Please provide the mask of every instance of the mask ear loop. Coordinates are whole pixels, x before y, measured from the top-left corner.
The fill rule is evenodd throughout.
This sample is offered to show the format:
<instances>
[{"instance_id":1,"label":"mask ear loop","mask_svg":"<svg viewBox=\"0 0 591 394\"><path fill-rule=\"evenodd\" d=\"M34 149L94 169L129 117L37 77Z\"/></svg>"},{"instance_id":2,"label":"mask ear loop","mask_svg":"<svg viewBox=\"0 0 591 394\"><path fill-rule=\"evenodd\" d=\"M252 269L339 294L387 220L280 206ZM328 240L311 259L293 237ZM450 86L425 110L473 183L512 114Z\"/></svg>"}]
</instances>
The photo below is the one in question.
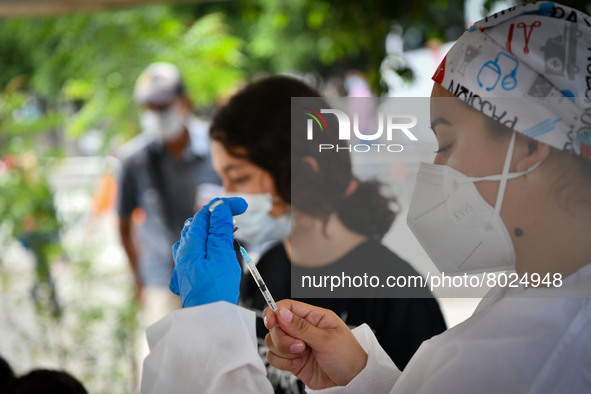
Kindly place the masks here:
<instances>
[{"instance_id":1,"label":"mask ear loop","mask_svg":"<svg viewBox=\"0 0 591 394\"><path fill-rule=\"evenodd\" d=\"M507 182L509 177L508 177L515 141L516 135L516 131L513 131L507 152L501 176L500 183L497 195L495 202L494 214L491 220L495 219L496 217L500 217L500 212L502 205ZM532 171L535 166L531 168Z\"/></svg>"},{"instance_id":2,"label":"mask ear loop","mask_svg":"<svg viewBox=\"0 0 591 394\"><path fill-rule=\"evenodd\" d=\"M509 170L515 143L516 135L516 131L513 131L509 145L503 168L500 180L500 184L495 203L495 208L493 217L500 216L500 212L502 205L507 182L508 180L524 174L529 174L545 161L549 154L549 149L544 158L529 168L525 171L520 173L515 173L514 176L509 175Z\"/></svg>"},{"instance_id":3,"label":"mask ear loop","mask_svg":"<svg viewBox=\"0 0 591 394\"><path fill-rule=\"evenodd\" d=\"M550 151L550 149L548 149L546 153L545 157L535 164L527 169L524 173L527 174L531 173L534 170L538 167L548 158Z\"/></svg>"}]
</instances>

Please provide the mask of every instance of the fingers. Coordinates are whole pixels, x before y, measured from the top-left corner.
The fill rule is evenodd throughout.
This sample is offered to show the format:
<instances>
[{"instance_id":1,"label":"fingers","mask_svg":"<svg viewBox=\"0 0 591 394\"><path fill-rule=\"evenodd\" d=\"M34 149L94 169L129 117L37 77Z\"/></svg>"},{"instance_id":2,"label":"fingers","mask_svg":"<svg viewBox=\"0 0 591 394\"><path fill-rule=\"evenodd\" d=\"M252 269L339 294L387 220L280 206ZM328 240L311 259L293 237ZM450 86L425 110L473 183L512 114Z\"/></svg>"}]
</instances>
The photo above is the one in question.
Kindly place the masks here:
<instances>
[{"instance_id":1,"label":"fingers","mask_svg":"<svg viewBox=\"0 0 591 394\"><path fill-rule=\"evenodd\" d=\"M232 218L232 212L230 204L223 204L217 205L211 213L210 224L207 242L207 250L220 249L233 249L232 243L234 238L233 236L234 228Z\"/></svg>"},{"instance_id":2,"label":"fingers","mask_svg":"<svg viewBox=\"0 0 591 394\"><path fill-rule=\"evenodd\" d=\"M169 282L169 288L173 294L174 293L176 295L180 295L180 293L176 276L176 272L175 274L174 272Z\"/></svg>"},{"instance_id":3,"label":"fingers","mask_svg":"<svg viewBox=\"0 0 591 394\"><path fill-rule=\"evenodd\" d=\"M288 335L277 325L278 321L274 312L268 306L264 312L264 324L270 331L265 338L265 343L269 350L267 357L268 361L273 365L284 370L292 371L303 363L303 359L311 350L303 341ZM292 300L283 300L278 302L280 308L291 305Z\"/></svg>"},{"instance_id":4,"label":"fingers","mask_svg":"<svg viewBox=\"0 0 591 394\"><path fill-rule=\"evenodd\" d=\"M173 271L173 274L169 282L169 288L174 294L178 295L180 294L178 286L178 284L176 276L176 272ZM172 247L172 254L175 265L177 260L176 258L177 252L181 241L177 241ZM184 229L188 227L187 224L183 230L184 231L186 230Z\"/></svg>"},{"instance_id":5,"label":"fingers","mask_svg":"<svg viewBox=\"0 0 591 394\"><path fill-rule=\"evenodd\" d=\"M190 248L194 254L195 259L201 259L205 257L206 253L206 245L209 228L210 216L209 205L215 202L216 198L202 208L195 214L193 218L186 221L181 233L180 243L177 249L189 243ZM176 258L176 253L172 255Z\"/></svg>"},{"instance_id":6,"label":"fingers","mask_svg":"<svg viewBox=\"0 0 591 394\"><path fill-rule=\"evenodd\" d=\"M291 311L283 307L278 309L276 316L277 316L279 325L285 333L292 337L300 339L309 344L313 348L321 345L325 342L326 334L325 329L320 329L306 321L307 320L296 315Z\"/></svg>"},{"instance_id":7,"label":"fingers","mask_svg":"<svg viewBox=\"0 0 591 394\"><path fill-rule=\"evenodd\" d=\"M266 307L263 312L263 318L265 326L269 330L277 325L277 318L274 312L268 307ZM288 299L284 299L277 302L278 309L283 306L288 309L293 309L295 304L299 304L300 302ZM302 304L310 306L311 308L315 308L310 305L302 303ZM302 316L302 314L299 315Z\"/></svg>"},{"instance_id":8,"label":"fingers","mask_svg":"<svg viewBox=\"0 0 591 394\"><path fill-rule=\"evenodd\" d=\"M290 300L282 300L277 303L278 309L275 314L267 307L264 312L264 321L267 328L272 328L278 325L282 328L285 333L295 338L300 339L314 348L323 344L327 335L327 329L333 329L346 327L343 321L331 311L326 309L317 307L301 302Z\"/></svg>"},{"instance_id":9,"label":"fingers","mask_svg":"<svg viewBox=\"0 0 591 394\"><path fill-rule=\"evenodd\" d=\"M274 327L267 335L265 338L265 343L270 350L279 355L288 356L303 353L307 348L306 344L300 340L289 336L279 327Z\"/></svg>"},{"instance_id":10,"label":"fingers","mask_svg":"<svg viewBox=\"0 0 591 394\"><path fill-rule=\"evenodd\" d=\"M274 312L268 307L267 306L263 312L263 319L265 327L269 330L276 326L277 324L277 320Z\"/></svg>"},{"instance_id":11,"label":"fingers","mask_svg":"<svg viewBox=\"0 0 591 394\"><path fill-rule=\"evenodd\" d=\"M232 241L230 237L233 233L232 216L243 213L247 207L247 203L241 198L215 198L197 212L193 218L187 220L181 232L180 246L190 241L192 249L199 253L195 256L197 259L205 257L209 234L227 234L221 237L221 245L216 244L217 239L212 240L212 247L228 247L228 241ZM210 212L210 206L214 206ZM172 253L177 253L174 249ZM218 201L222 201L221 205ZM214 238L218 238L214 235Z\"/></svg>"},{"instance_id":12,"label":"fingers","mask_svg":"<svg viewBox=\"0 0 591 394\"><path fill-rule=\"evenodd\" d=\"M222 203L215 202L210 206L214 207L211 213L209 234L208 235L207 246L208 250L214 248L219 248L223 249L232 248L234 227L233 222L233 215L241 214L246 210L247 204L244 199L235 197L236 198L223 198L217 201L222 201Z\"/></svg>"},{"instance_id":13,"label":"fingers","mask_svg":"<svg viewBox=\"0 0 591 394\"><path fill-rule=\"evenodd\" d=\"M298 370L302 365L304 361L304 357L286 358L280 356L270 351L267 354L267 359L270 364L275 367L279 369L289 371L296 375L298 374Z\"/></svg>"},{"instance_id":14,"label":"fingers","mask_svg":"<svg viewBox=\"0 0 591 394\"><path fill-rule=\"evenodd\" d=\"M232 245L234 228L232 216L235 215L241 214L246 210L247 204L245 200L241 198L223 198L212 202L211 207L210 227L209 232L208 247L219 247L223 248L232 247Z\"/></svg>"},{"instance_id":15,"label":"fingers","mask_svg":"<svg viewBox=\"0 0 591 394\"><path fill-rule=\"evenodd\" d=\"M223 200L225 205L229 205L230 209L232 215L239 215L245 212L248 206L248 205L244 199L239 197L230 197L226 198L222 198L221 200Z\"/></svg>"},{"instance_id":16,"label":"fingers","mask_svg":"<svg viewBox=\"0 0 591 394\"><path fill-rule=\"evenodd\" d=\"M175 259L180 243L180 241L177 241L172 247L172 254L174 260Z\"/></svg>"},{"instance_id":17,"label":"fingers","mask_svg":"<svg viewBox=\"0 0 591 394\"><path fill-rule=\"evenodd\" d=\"M304 359L310 352L310 351L303 342L287 336L279 327L275 327L265 336L265 343L269 350L267 354L267 360L273 365L284 370L293 371L302 364Z\"/></svg>"},{"instance_id":18,"label":"fingers","mask_svg":"<svg viewBox=\"0 0 591 394\"><path fill-rule=\"evenodd\" d=\"M309 385L311 379L320 379L318 387L329 387L335 385L345 385L367 366L367 354L344 322L332 311L292 300L282 300L277 302L278 310L274 313L267 307L264 312L264 319L267 327L272 327L266 338L266 342L269 349L267 358L271 364L281 369L290 371L300 378ZM299 353L301 347L298 340L304 343L306 348L303 352Z\"/></svg>"},{"instance_id":19,"label":"fingers","mask_svg":"<svg viewBox=\"0 0 591 394\"><path fill-rule=\"evenodd\" d=\"M189 227L193 220L192 216L191 218L188 218L185 222L183 228L181 232L181 236L185 234L188 231Z\"/></svg>"}]
</instances>

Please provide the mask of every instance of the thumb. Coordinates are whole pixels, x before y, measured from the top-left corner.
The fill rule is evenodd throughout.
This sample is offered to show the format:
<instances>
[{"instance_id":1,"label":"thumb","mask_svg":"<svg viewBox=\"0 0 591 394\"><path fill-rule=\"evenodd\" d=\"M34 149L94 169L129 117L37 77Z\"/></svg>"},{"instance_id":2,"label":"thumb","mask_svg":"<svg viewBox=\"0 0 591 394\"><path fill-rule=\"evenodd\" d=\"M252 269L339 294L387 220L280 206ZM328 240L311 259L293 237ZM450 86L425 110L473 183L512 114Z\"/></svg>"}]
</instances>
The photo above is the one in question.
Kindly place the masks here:
<instances>
[{"instance_id":1,"label":"thumb","mask_svg":"<svg viewBox=\"0 0 591 394\"><path fill-rule=\"evenodd\" d=\"M326 334L324 329L321 329L311 324L303 318L296 315L286 308L280 307L276 314L280 328L287 334L292 337L303 341L309 345L313 349L320 346L325 342Z\"/></svg>"}]
</instances>

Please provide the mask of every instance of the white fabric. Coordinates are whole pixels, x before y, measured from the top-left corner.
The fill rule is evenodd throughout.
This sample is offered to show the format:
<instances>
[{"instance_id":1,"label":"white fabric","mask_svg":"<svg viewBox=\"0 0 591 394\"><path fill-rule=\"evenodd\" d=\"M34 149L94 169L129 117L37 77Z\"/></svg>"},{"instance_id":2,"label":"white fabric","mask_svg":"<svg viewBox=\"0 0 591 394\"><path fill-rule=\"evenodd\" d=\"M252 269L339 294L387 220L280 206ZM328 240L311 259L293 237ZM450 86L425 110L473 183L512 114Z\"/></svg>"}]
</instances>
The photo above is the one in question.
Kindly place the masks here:
<instances>
[{"instance_id":1,"label":"white fabric","mask_svg":"<svg viewBox=\"0 0 591 394\"><path fill-rule=\"evenodd\" d=\"M222 301L215 303L175 311L149 328L147 332L150 353L144 362L140 394L157 393L273 393L272 387L266 378L266 371L257 351L255 327L255 313Z\"/></svg>"},{"instance_id":2,"label":"white fabric","mask_svg":"<svg viewBox=\"0 0 591 394\"><path fill-rule=\"evenodd\" d=\"M368 366L345 387L338 387L310 392L317 393L498 393L502 392L521 393L574 393L591 392L591 263L564 280L563 287L546 289L529 289L516 294L508 294L489 305L481 308L467 321L423 343L401 375L378 343L368 326L363 325L352 331L368 353ZM147 330L151 353L145 362L141 393L219 393L232 392L265 393L273 391L266 378L263 365L257 354L254 328L255 314L235 305L219 302L175 312Z\"/></svg>"},{"instance_id":3,"label":"white fabric","mask_svg":"<svg viewBox=\"0 0 591 394\"><path fill-rule=\"evenodd\" d=\"M509 294L490 305L488 298L482 301L489 306L478 309L474 316L463 323L423 343L390 391L380 392L401 393L574 393L591 392L591 263L565 280L561 288L530 290L523 291L519 294ZM347 386L311 392L325 394L361 392L360 388L371 384L382 376L395 375L399 372L394 367L389 371L384 368L378 371L369 367L383 361L382 354L369 352L368 366ZM375 346L378 342L367 327L360 327L365 333L355 335L365 348Z\"/></svg>"},{"instance_id":4,"label":"white fabric","mask_svg":"<svg viewBox=\"0 0 591 394\"><path fill-rule=\"evenodd\" d=\"M371 329L366 323L353 329L352 332L363 348L368 354L368 361L365 369L358 375L345 387L340 386L321 390L312 390L306 386L306 393L322 394L341 393L388 393L397 381L401 373L387 354L380 346Z\"/></svg>"}]
</instances>

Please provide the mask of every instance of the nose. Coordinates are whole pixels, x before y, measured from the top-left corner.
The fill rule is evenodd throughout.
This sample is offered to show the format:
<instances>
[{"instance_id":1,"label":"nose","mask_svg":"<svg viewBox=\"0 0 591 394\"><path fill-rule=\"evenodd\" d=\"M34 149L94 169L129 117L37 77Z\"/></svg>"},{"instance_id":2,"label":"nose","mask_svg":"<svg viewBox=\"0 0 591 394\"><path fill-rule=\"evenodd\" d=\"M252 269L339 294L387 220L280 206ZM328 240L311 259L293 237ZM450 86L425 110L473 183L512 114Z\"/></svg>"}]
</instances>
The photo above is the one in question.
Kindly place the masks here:
<instances>
[{"instance_id":1,"label":"nose","mask_svg":"<svg viewBox=\"0 0 591 394\"><path fill-rule=\"evenodd\" d=\"M237 190L236 187L230 182L226 182L228 181L224 182L223 183L223 187L225 192L233 193L238 191Z\"/></svg>"},{"instance_id":2,"label":"nose","mask_svg":"<svg viewBox=\"0 0 591 394\"><path fill-rule=\"evenodd\" d=\"M444 155L438 154L434 157L433 164L439 165L443 165L445 164L445 160L442 156Z\"/></svg>"}]
</instances>

